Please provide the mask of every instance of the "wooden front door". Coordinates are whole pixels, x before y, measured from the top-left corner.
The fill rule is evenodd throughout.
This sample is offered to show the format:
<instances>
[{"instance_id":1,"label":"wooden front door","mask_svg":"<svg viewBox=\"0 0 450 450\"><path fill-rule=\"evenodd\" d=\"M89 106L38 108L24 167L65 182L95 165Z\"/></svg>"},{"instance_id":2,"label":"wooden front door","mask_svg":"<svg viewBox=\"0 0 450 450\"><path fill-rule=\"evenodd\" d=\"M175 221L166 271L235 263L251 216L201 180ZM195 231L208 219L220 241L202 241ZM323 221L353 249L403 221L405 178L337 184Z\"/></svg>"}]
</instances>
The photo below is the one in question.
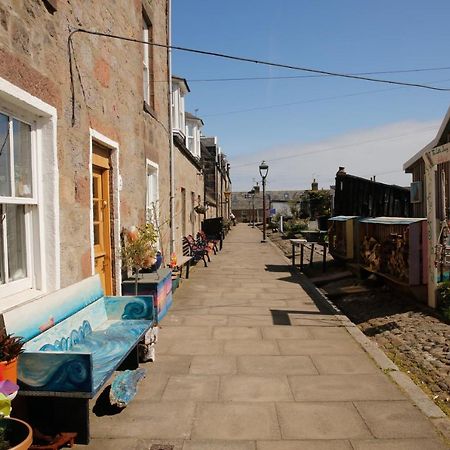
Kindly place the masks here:
<instances>
[{"instance_id":1,"label":"wooden front door","mask_svg":"<svg viewBox=\"0 0 450 450\"><path fill-rule=\"evenodd\" d=\"M113 291L112 286L111 234L110 213L110 175L109 152L93 143L92 191L93 221L94 251L95 270L100 276L105 295L112 295Z\"/></svg>"}]
</instances>

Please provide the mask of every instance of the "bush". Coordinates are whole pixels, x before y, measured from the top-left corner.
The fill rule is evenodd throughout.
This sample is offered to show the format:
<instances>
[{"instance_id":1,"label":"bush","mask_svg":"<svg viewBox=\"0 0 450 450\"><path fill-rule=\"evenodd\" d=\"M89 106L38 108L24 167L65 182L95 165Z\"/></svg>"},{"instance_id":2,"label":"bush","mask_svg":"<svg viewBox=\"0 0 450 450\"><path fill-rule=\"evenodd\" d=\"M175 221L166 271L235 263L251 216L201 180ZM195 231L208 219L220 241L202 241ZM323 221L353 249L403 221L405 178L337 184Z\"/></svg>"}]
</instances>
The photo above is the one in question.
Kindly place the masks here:
<instances>
[{"instance_id":1,"label":"bush","mask_svg":"<svg viewBox=\"0 0 450 450\"><path fill-rule=\"evenodd\" d=\"M297 234L299 234L304 230L308 228L308 220L297 219L293 219L286 223L284 227L284 230L288 237L292 237Z\"/></svg>"},{"instance_id":2,"label":"bush","mask_svg":"<svg viewBox=\"0 0 450 450\"><path fill-rule=\"evenodd\" d=\"M440 283L438 287L438 307L441 312L446 320L450 322L450 281L445 281Z\"/></svg>"}]
</instances>

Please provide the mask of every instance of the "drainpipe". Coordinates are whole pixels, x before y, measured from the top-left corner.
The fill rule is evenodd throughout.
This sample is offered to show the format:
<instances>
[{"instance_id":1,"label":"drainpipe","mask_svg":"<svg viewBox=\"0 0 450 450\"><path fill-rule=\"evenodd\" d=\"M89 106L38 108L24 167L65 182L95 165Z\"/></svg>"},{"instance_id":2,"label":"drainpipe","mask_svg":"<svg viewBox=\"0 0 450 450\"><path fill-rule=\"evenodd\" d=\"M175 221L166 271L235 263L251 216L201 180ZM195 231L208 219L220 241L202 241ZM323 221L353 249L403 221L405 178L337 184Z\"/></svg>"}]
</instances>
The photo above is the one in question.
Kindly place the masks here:
<instances>
[{"instance_id":1,"label":"drainpipe","mask_svg":"<svg viewBox=\"0 0 450 450\"><path fill-rule=\"evenodd\" d=\"M168 64L168 77L169 99L168 105L169 113L169 129L170 135L169 140L170 144L169 151L169 175L170 181L169 200L170 219L169 217L170 235L170 256L175 250L175 222L174 224L175 216L175 178L174 155L174 147L172 121L172 99L173 95L172 82L172 52L170 47L172 43L171 38L171 27L172 29L171 13L172 9L171 0L167 0L168 48L167 52Z\"/></svg>"}]
</instances>

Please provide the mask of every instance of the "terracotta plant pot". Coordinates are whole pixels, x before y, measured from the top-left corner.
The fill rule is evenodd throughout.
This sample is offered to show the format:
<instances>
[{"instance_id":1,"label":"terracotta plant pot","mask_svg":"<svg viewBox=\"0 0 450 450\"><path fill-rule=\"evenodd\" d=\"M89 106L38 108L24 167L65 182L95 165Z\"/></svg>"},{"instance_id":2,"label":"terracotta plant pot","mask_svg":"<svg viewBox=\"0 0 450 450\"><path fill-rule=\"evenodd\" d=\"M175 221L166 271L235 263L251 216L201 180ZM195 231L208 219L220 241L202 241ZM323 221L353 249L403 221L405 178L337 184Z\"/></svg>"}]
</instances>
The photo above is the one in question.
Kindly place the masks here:
<instances>
[{"instance_id":1,"label":"terracotta plant pot","mask_svg":"<svg viewBox=\"0 0 450 450\"><path fill-rule=\"evenodd\" d=\"M25 422L21 420L14 418L4 418L0 420L0 427L3 423L6 423L6 438L10 443L9 450L28 450L31 445L33 440L32 431L31 427Z\"/></svg>"},{"instance_id":2,"label":"terracotta plant pot","mask_svg":"<svg viewBox=\"0 0 450 450\"><path fill-rule=\"evenodd\" d=\"M14 383L17 383L17 358L14 358L14 359L8 362L1 361L0 364L0 381L7 380L8 380Z\"/></svg>"}]
</instances>

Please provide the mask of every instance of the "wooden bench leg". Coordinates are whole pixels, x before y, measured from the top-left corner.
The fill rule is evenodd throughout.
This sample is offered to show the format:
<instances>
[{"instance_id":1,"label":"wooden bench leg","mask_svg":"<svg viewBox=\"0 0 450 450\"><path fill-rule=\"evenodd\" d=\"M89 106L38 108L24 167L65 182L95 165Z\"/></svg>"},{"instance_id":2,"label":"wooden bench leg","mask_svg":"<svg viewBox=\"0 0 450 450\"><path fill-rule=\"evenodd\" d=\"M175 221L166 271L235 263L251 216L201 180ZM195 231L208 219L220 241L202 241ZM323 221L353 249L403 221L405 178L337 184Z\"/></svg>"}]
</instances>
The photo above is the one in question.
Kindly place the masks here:
<instances>
[{"instance_id":1,"label":"wooden bench leg","mask_svg":"<svg viewBox=\"0 0 450 450\"><path fill-rule=\"evenodd\" d=\"M207 262L205 256L205 255L204 253L202 257L204 264L204 266L207 267Z\"/></svg>"},{"instance_id":2,"label":"wooden bench leg","mask_svg":"<svg viewBox=\"0 0 450 450\"><path fill-rule=\"evenodd\" d=\"M312 243L311 246L310 260L310 264L308 265L312 266L313 265L313 261L314 247L314 243Z\"/></svg>"},{"instance_id":3,"label":"wooden bench leg","mask_svg":"<svg viewBox=\"0 0 450 450\"><path fill-rule=\"evenodd\" d=\"M300 259L301 257L300 266L300 270L303 271L304 261L304 244L301 244L301 254Z\"/></svg>"},{"instance_id":4,"label":"wooden bench leg","mask_svg":"<svg viewBox=\"0 0 450 450\"><path fill-rule=\"evenodd\" d=\"M189 260L186 265L186 279L189 279L190 263L191 261Z\"/></svg>"},{"instance_id":5,"label":"wooden bench leg","mask_svg":"<svg viewBox=\"0 0 450 450\"><path fill-rule=\"evenodd\" d=\"M292 267L295 268L295 246L296 245L292 244Z\"/></svg>"}]
</instances>

